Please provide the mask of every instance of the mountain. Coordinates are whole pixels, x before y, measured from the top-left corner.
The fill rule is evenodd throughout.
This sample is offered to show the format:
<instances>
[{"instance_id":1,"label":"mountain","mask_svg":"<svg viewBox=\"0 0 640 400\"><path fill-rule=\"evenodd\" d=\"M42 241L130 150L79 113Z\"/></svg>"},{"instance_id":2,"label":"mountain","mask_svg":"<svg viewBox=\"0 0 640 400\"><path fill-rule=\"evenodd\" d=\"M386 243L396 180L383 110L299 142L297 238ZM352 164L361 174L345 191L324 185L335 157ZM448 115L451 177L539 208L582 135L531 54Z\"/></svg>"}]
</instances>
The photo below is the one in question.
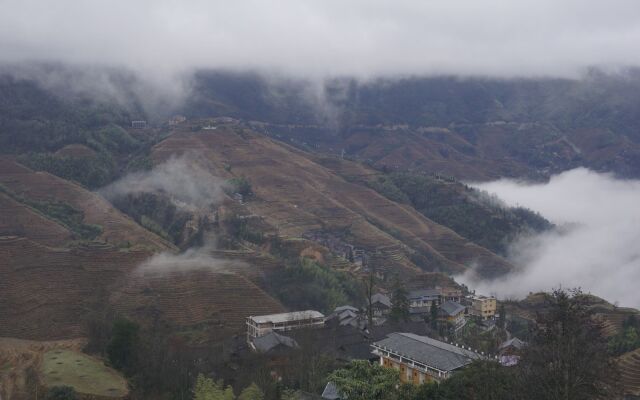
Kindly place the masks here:
<instances>
[{"instance_id":1,"label":"mountain","mask_svg":"<svg viewBox=\"0 0 640 400\"><path fill-rule=\"evenodd\" d=\"M606 74L594 70L581 79L524 79L506 80L454 77L383 79L360 82L352 79L337 79L324 82L313 82L267 79L251 74L228 74L217 72L201 72L196 78L193 91L183 109L186 116L197 117L225 115L255 121L254 126L269 134L300 146L335 154L342 154L382 167L436 172L469 180L488 180L504 176L543 179L554 173L580 166L630 177L640 177L640 110L639 106L640 72L633 70L618 74Z\"/></svg>"}]
</instances>

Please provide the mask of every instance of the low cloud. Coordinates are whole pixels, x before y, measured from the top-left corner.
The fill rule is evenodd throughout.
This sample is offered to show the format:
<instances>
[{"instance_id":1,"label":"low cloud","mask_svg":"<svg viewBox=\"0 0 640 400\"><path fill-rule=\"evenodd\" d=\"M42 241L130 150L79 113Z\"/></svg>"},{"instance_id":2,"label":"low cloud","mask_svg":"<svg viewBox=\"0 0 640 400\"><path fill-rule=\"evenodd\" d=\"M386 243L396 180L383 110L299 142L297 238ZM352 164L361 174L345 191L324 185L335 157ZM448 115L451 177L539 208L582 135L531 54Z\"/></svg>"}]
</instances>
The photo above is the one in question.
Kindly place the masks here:
<instances>
[{"instance_id":1,"label":"low cloud","mask_svg":"<svg viewBox=\"0 0 640 400\"><path fill-rule=\"evenodd\" d=\"M54 61L86 66L103 65L130 68L152 78L171 76L179 72L213 68L217 69L274 71L288 75L365 77L410 74L443 74L505 76L573 76L590 66L640 66L637 44L640 40L640 8L635 0L600 1L592 0L484 0L423 1L407 0L382 1L360 0L346 1L330 0L319 1L289 0L270 2L255 0L236 2L216 0L194 0L178 2L169 0L107 1L60 0L55 2L22 0L0 2L0 62Z\"/></svg>"},{"instance_id":2,"label":"low cloud","mask_svg":"<svg viewBox=\"0 0 640 400\"><path fill-rule=\"evenodd\" d=\"M174 273L186 273L196 271L208 271L216 273L235 273L249 268L248 265L239 261L219 258L212 255L215 245L212 243L201 247L189 249L180 254L176 254L169 252L165 252L154 255L138 266L134 271L135 274L144 275L160 275Z\"/></svg>"},{"instance_id":3,"label":"low cloud","mask_svg":"<svg viewBox=\"0 0 640 400\"><path fill-rule=\"evenodd\" d=\"M111 200L128 194L151 193L168 196L174 204L179 208L186 211L196 212L223 201L225 180L212 175L202 164L208 162L196 154L187 154L177 158L172 158L148 171L132 173L103 188L99 192L106 198Z\"/></svg>"},{"instance_id":4,"label":"low cloud","mask_svg":"<svg viewBox=\"0 0 640 400\"><path fill-rule=\"evenodd\" d=\"M617 179L610 175L579 168L554 176L546 184L530 184L508 180L504 180L475 185L481 189L496 194L510 205L524 206L540 213L558 226L555 230L535 236L521 238L511 245L509 257L513 263L519 266L519 271L504 278L489 282L476 280L471 276L464 276L460 279L480 292L497 294L502 297L521 297L531 292L550 289L556 287L580 287L585 291L625 306L640 307L640 292L638 288L640 275L640 181L624 180Z\"/></svg>"}]
</instances>

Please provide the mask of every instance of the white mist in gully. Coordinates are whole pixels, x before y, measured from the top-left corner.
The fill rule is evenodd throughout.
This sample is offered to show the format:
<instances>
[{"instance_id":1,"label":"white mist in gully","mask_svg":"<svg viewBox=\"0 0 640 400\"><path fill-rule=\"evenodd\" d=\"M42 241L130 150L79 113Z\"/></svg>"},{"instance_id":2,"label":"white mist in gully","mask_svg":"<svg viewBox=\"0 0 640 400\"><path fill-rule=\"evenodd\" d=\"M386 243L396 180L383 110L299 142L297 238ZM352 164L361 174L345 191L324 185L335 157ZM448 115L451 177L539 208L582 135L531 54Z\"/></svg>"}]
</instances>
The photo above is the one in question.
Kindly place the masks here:
<instances>
[{"instance_id":1,"label":"white mist in gully","mask_svg":"<svg viewBox=\"0 0 640 400\"><path fill-rule=\"evenodd\" d=\"M640 181L617 179L610 175L579 168L552 177L547 184L531 184L508 180L503 180L473 185L478 188L495 194L510 205L520 205L538 212L558 226L553 231L516 240L510 247L509 259L520 268L515 274L490 282L477 282L470 275L461 278L482 292L493 293L506 297L521 297L532 291L548 290L555 287L580 287L586 292L619 302L621 306L640 307Z\"/></svg>"}]
</instances>

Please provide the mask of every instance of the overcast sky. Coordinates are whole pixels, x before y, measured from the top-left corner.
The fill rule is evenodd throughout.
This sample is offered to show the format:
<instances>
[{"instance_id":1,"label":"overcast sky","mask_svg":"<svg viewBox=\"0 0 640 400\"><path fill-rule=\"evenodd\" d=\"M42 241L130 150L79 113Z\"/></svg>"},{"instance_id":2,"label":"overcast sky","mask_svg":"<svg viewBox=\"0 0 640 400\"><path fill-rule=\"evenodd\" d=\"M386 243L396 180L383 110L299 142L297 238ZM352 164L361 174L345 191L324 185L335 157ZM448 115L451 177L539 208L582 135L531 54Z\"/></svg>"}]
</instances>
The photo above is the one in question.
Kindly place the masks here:
<instances>
[{"instance_id":1,"label":"overcast sky","mask_svg":"<svg viewBox=\"0 0 640 400\"><path fill-rule=\"evenodd\" d=\"M590 66L640 66L640 2L636 0L481 0L414 1L336 0L233 1L105 0L0 0L0 61L11 62L30 60L82 63L131 67L145 72L162 75L194 68L256 69L308 76L346 75L365 76L444 73L449 74L507 76L537 75L574 76Z\"/></svg>"}]
</instances>

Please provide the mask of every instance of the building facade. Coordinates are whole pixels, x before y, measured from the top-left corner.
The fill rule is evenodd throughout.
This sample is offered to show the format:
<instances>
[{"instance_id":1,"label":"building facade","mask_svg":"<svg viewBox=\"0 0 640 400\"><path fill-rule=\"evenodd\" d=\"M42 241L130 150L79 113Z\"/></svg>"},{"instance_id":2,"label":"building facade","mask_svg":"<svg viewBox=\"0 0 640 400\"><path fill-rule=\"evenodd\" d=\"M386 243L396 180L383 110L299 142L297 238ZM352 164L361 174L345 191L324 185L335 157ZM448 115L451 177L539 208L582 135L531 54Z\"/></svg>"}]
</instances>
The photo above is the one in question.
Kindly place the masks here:
<instances>
[{"instance_id":1,"label":"building facade","mask_svg":"<svg viewBox=\"0 0 640 400\"><path fill-rule=\"evenodd\" d=\"M403 383L421 384L433 381L441 381L450 377L457 371L465 367L475 360L484 358L484 356L476 352L424 336L407 333L392 333L382 340L372 344L372 353L378 356L380 365L385 367L398 369L400 373L400 378Z\"/></svg>"},{"instance_id":2,"label":"building facade","mask_svg":"<svg viewBox=\"0 0 640 400\"><path fill-rule=\"evenodd\" d=\"M473 316L482 320L491 319L495 317L497 309L497 299L493 296L472 296L470 299L471 306L469 308L469 314Z\"/></svg>"},{"instance_id":3,"label":"building facade","mask_svg":"<svg viewBox=\"0 0 640 400\"><path fill-rule=\"evenodd\" d=\"M305 328L320 327L324 326L325 321L325 317L321 312L310 310L258 316L251 316L246 318L247 330L247 341L250 342L255 338L265 335L271 332L284 332L296 329Z\"/></svg>"}]
</instances>

